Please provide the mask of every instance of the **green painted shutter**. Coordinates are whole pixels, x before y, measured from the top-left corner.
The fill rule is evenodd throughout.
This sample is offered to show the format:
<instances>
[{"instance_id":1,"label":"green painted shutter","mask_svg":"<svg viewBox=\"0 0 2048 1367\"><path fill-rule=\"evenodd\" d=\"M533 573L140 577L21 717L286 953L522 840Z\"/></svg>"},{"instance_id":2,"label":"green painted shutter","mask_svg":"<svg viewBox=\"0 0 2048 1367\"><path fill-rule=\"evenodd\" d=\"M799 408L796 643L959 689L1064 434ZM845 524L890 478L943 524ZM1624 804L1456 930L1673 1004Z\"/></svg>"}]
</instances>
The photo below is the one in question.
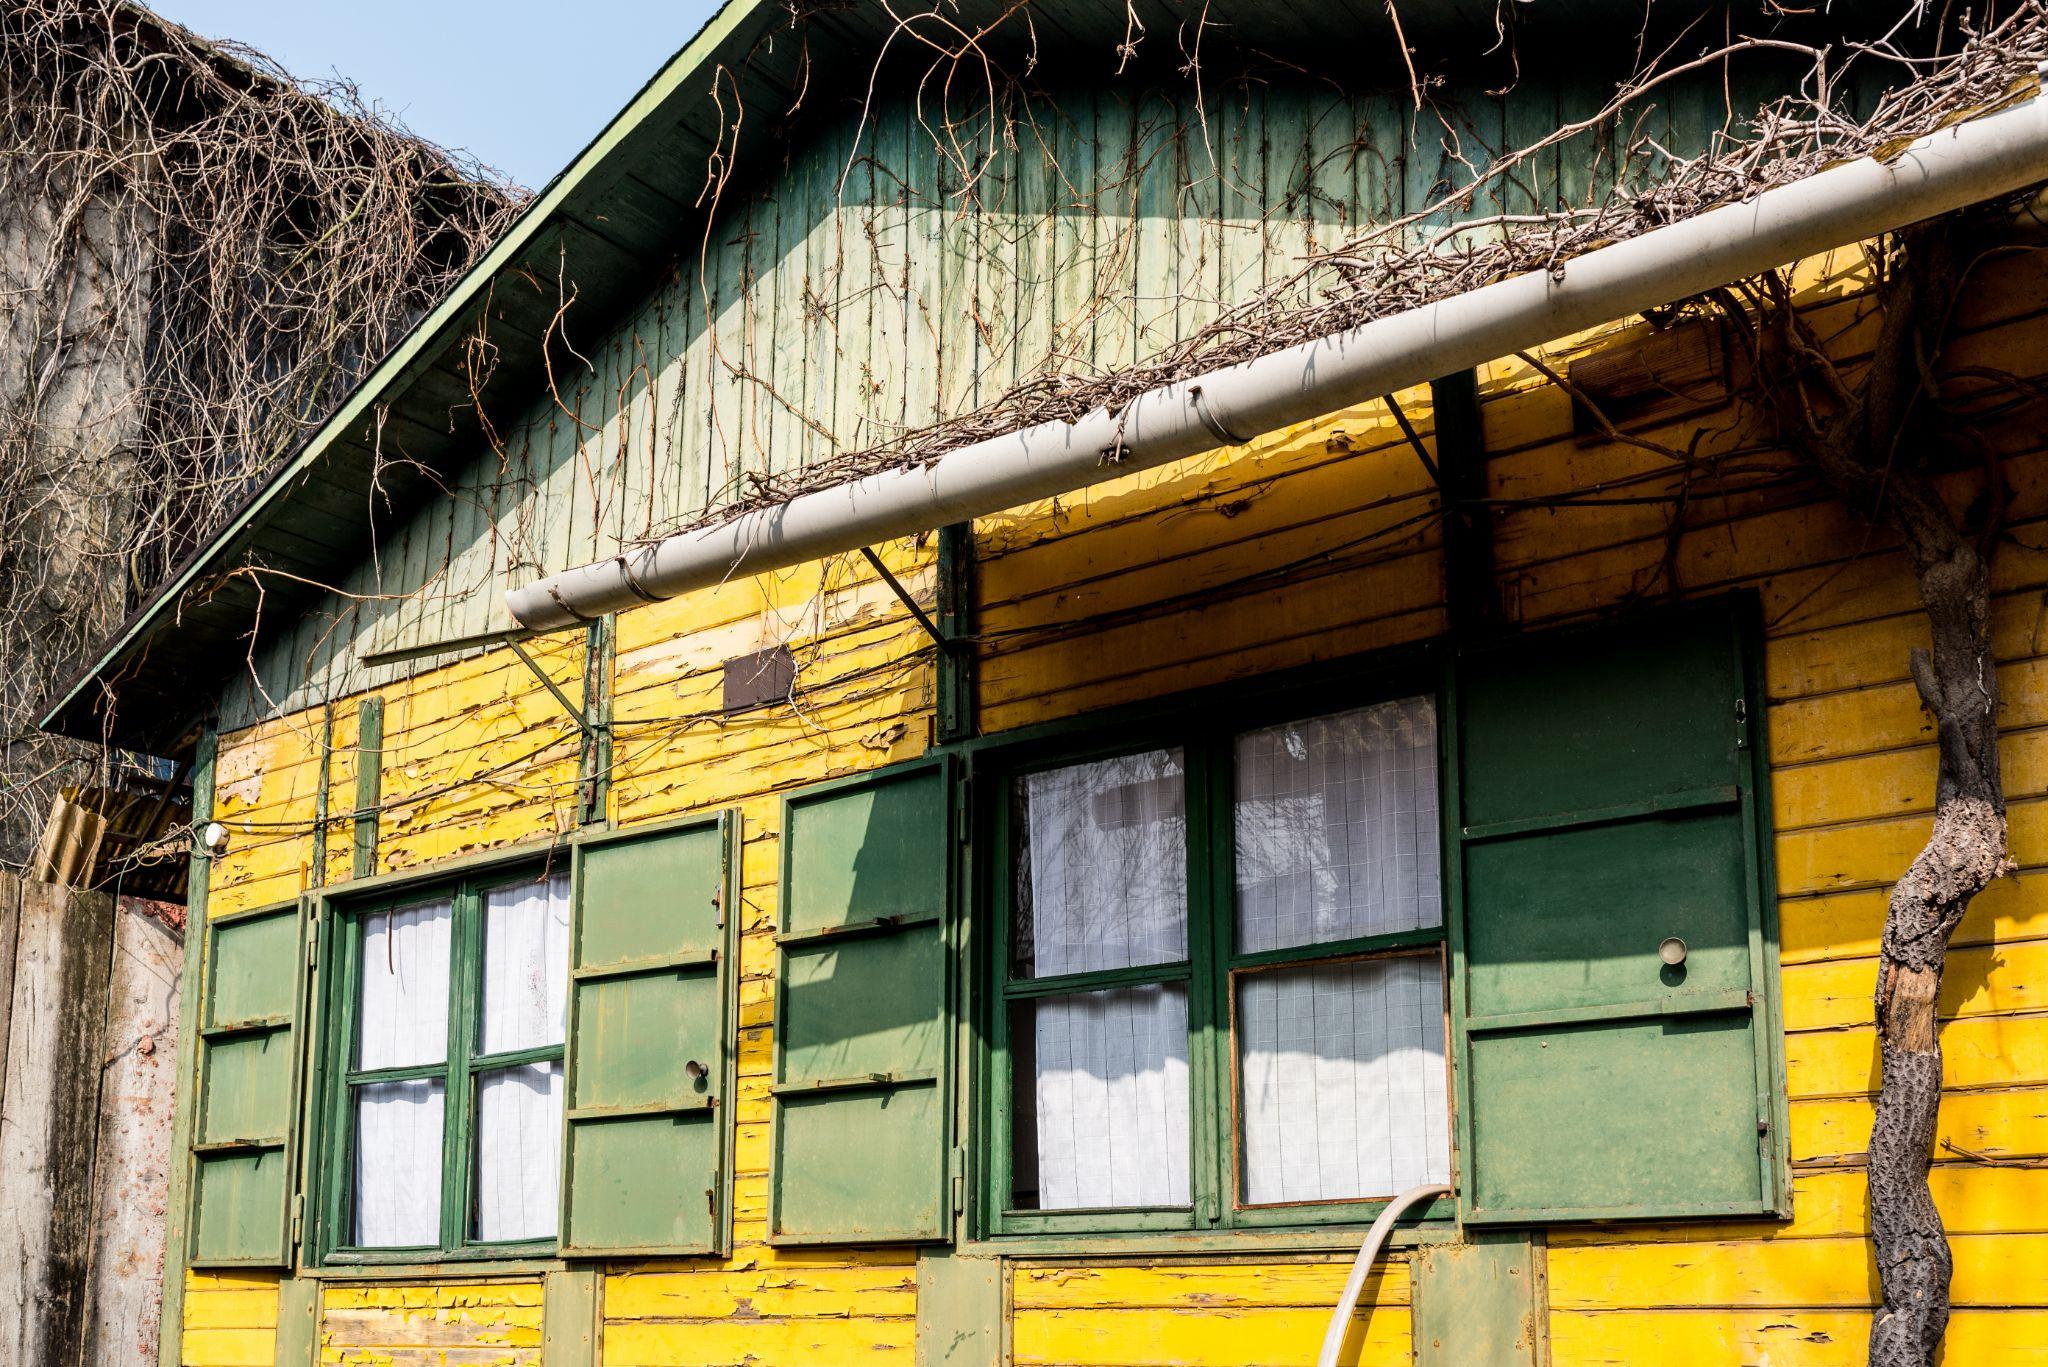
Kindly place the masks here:
<instances>
[{"instance_id":1,"label":"green painted shutter","mask_svg":"<svg viewBox=\"0 0 2048 1367\"><path fill-rule=\"evenodd\" d=\"M1705 1216L1774 1211L1782 1201L1781 1055L1772 1000L1777 971L1757 822L1764 771L1751 632L1735 603L1718 603L1610 627L1541 635L1462 655L1455 670L1456 812L1451 844L1459 916L1454 1011L1459 1027L1461 1196L1472 1223ZM1658 951L1668 936L1685 941L1684 964L1669 968Z\"/></svg>"},{"instance_id":2,"label":"green painted shutter","mask_svg":"<svg viewBox=\"0 0 2048 1367\"><path fill-rule=\"evenodd\" d=\"M197 1110L193 1127L188 1260L193 1267L283 1267L291 1265L288 1221L293 1194L294 1132L301 1073L298 1044L306 961L304 908L295 903L215 918L204 926L205 993L198 1054Z\"/></svg>"},{"instance_id":3,"label":"green painted shutter","mask_svg":"<svg viewBox=\"0 0 2048 1367\"><path fill-rule=\"evenodd\" d=\"M731 820L721 817L580 844L575 850L572 985L568 1031L561 1252L573 1256L719 1252L725 1223L721 1216L730 1081L728 1064Z\"/></svg>"},{"instance_id":4,"label":"green painted shutter","mask_svg":"<svg viewBox=\"0 0 2048 1367\"><path fill-rule=\"evenodd\" d=\"M952 874L948 764L933 759L794 794L784 805L782 907L778 953L770 1241L792 1244L932 1240L947 1237L946 1134L949 975L947 937Z\"/></svg>"}]
</instances>

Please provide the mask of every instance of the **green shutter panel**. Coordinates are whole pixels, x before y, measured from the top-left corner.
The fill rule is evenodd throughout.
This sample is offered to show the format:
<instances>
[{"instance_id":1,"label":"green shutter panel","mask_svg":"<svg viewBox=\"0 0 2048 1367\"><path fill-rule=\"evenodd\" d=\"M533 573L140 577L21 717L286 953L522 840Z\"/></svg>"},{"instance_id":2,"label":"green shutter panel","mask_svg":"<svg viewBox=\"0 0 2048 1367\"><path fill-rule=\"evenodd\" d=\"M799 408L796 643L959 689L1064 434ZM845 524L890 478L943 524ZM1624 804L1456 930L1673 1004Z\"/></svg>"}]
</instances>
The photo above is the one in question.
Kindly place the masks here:
<instances>
[{"instance_id":1,"label":"green shutter panel","mask_svg":"<svg viewBox=\"0 0 2048 1367\"><path fill-rule=\"evenodd\" d=\"M193 1127L188 1260L193 1267L289 1267L289 1221L295 1165L295 1126L301 1073L298 1044L306 961L304 908L295 903L213 918L203 927L205 987L198 1053L197 1106Z\"/></svg>"},{"instance_id":2,"label":"green shutter panel","mask_svg":"<svg viewBox=\"0 0 2048 1367\"><path fill-rule=\"evenodd\" d=\"M1459 1031L1461 1198L1472 1223L1706 1216L1775 1211L1782 1201L1781 1061L1772 1000L1777 972L1757 821L1764 773L1751 632L1735 603L1715 603L1607 628L1545 634L1462 655L1455 669L1456 808L1450 848L1459 916L1454 1002ZM1684 941L1684 962L1670 967L1659 955L1667 938Z\"/></svg>"},{"instance_id":3,"label":"green shutter panel","mask_svg":"<svg viewBox=\"0 0 2048 1367\"><path fill-rule=\"evenodd\" d=\"M790 1244L936 1240L947 1236L946 1169L948 924L952 875L948 763L933 759L794 794L785 804L783 881L777 957L771 1241Z\"/></svg>"},{"instance_id":4,"label":"green shutter panel","mask_svg":"<svg viewBox=\"0 0 2048 1367\"><path fill-rule=\"evenodd\" d=\"M581 844L574 850L574 913L570 1018L568 1027L561 1252L571 1256L717 1252L722 1247L724 1168L730 1087L728 1049L732 821L724 816Z\"/></svg>"}]
</instances>

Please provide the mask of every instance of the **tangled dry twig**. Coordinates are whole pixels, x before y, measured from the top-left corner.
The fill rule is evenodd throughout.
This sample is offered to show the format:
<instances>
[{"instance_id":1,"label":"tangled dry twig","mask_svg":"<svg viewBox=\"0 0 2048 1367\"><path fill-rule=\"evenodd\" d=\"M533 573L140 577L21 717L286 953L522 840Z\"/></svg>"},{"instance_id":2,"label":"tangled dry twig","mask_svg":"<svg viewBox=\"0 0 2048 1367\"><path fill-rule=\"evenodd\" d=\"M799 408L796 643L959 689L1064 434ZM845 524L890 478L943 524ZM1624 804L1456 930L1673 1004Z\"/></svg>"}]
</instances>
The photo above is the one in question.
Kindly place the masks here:
<instances>
[{"instance_id":1,"label":"tangled dry twig","mask_svg":"<svg viewBox=\"0 0 2048 1367\"><path fill-rule=\"evenodd\" d=\"M1912 6L1888 38L1828 49L1771 37L1735 38L1693 55L1664 54L1649 61L1591 116L1564 124L1534 143L1467 167L1471 177L1412 211L1330 246L1311 250L1249 297L1227 304L1209 323L1154 356L1107 372L1079 373L1057 349L1008 392L978 407L774 474L749 470L709 506L652 530L646 540L703 525L885 469L918 467L960 446L1043 422L1075 419L1099 407L1115 411L1149 389L1534 270L1558 271L1579 254L1797 180L1839 161L1886 154L1948 123L1998 107L2035 89L2037 64L2048 58L2048 4L2027 0L2007 17L1977 30L1962 21L1960 48L1932 57L1897 41L1919 9ZM1698 156L1680 157L1658 143L1636 116L1666 85L1747 60L1805 63L1805 74L1777 84L1792 91L1721 129ZM1604 162L1598 197L1582 204L1522 214L1472 212L1547 154ZM1004 94L989 73L986 41L948 46L928 30L919 36L936 54L923 86L944 86L952 67L972 68L990 94L989 124L1008 127L1012 117L997 106L1023 88L1019 77ZM1856 107L1874 85L1888 88L1867 110ZM1446 113L1447 141L1457 137ZM959 140L940 139L943 154Z\"/></svg>"},{"instance_id":2,"label":"tangled dry twig","mask_svg":"<svg viewBox=\"0 0 2048 1367\"><path fill-rule=\"evenodd\" d=\"M20 862L56 787L86 779L102 757L35 732L35 706L131 608L213 529L472 260L524 198L500 176L418 139L341 82L301 83L253 50L205 42L120 0L5 0L0 5L0 536L0 663L9 682L0 710L0 861Z\"/></svg>"}]
</instances>

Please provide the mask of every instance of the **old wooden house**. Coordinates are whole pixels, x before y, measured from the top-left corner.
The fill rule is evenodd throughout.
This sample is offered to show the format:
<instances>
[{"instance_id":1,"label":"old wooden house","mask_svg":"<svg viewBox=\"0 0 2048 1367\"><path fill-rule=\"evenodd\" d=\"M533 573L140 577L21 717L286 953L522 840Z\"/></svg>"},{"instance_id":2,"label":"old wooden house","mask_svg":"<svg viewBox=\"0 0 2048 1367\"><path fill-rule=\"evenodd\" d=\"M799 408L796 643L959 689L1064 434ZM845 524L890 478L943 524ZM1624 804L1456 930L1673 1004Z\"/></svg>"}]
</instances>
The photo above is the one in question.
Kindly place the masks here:
<instances>
[{"instance_id":1,"label":"old wooden house","mask_svg":"<svg viewBox=\"0 0 2048 1367\"><path fill-rule=\"evenodd\" d=\"M1911 671L1930 619L1902 533L1817 474L1796 449L1891 367L1903 288L1888 234L1958 212L1987 245L1943 279L1939 373L1897 430L1963 434L1911 476L1984 536L2012 862L1950 930L1930 1186L1953 1251L1948 1363L2048 1363L2048 814L2044 269L2022 193L2048 175L2038 9L1963 30L1875 5L1694 7L1251 0L793 5L731 0L51 710L50 726L196 762L191 913L164 1362L191 1364L1289 1364L1415 1364L1862 1363L1881 1298L1866 1177L1880 1056L1872 1009L1887 902L1953 790ZM1771 335L1842 387L1789 418L1770 401ZM1409 1197L1349 1310L1346 1281L1369 1225Z\"/></svg>"}]
</instances>

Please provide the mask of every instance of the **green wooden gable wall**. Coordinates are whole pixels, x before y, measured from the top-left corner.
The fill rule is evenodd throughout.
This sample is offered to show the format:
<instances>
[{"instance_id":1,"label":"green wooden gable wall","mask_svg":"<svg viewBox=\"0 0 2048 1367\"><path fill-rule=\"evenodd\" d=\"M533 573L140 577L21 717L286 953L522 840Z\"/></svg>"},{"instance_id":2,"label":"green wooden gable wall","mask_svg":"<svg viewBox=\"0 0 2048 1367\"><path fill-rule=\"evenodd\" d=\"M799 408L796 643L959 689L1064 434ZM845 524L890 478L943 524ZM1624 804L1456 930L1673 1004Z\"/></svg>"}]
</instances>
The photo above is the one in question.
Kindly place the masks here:
<instances>
[{"instance_id":1,"label":"green wooden gable wall","mask_svg":"<svg viewBox=\"0 0 2048 1367\"><path fill-rule=\"evenodd\" d=\"M1494 157L1595 111L1608 88L1591 74L1547 78L1529 72L1512 92L1417 110L1405 89L1346 95L1324 81L1283 77L1204 90L1096 84L1018 103L992 135L986 118L958 128L959 150L944 154L911 98L881 98L863 121L851 112L794 146L785 164L758 184L729 183L714 224L663 275L650 269L647 301L607 338L571 338L589 365L557 372L495 449L480 449L445 497L381 510L381 550L314 611L266 642L229 688L221 724L231 728L332 695L380 685L411 665L364 668L361 656L509 627L499 597L506 584L602 556L718 502L750 473L786 471L977 406L1034 374L1107 368L1148 357L1193 333L1223 306L1284 275L1301 254L1437 201ZM1536 158L1488 190L1459 218L1567 207L1607 191L1616 176L1610 141L1592 136ZM1759 79L1725 89L1718 71L1661 88L1640 127L1677 155L1703 145L1733 109L1754 108L1771 88ZM1660 167L1640 162L1627 178L1653 178ZM554 297L556 282L537 278L526 286Z\"/></svg>"}]
</instances>

